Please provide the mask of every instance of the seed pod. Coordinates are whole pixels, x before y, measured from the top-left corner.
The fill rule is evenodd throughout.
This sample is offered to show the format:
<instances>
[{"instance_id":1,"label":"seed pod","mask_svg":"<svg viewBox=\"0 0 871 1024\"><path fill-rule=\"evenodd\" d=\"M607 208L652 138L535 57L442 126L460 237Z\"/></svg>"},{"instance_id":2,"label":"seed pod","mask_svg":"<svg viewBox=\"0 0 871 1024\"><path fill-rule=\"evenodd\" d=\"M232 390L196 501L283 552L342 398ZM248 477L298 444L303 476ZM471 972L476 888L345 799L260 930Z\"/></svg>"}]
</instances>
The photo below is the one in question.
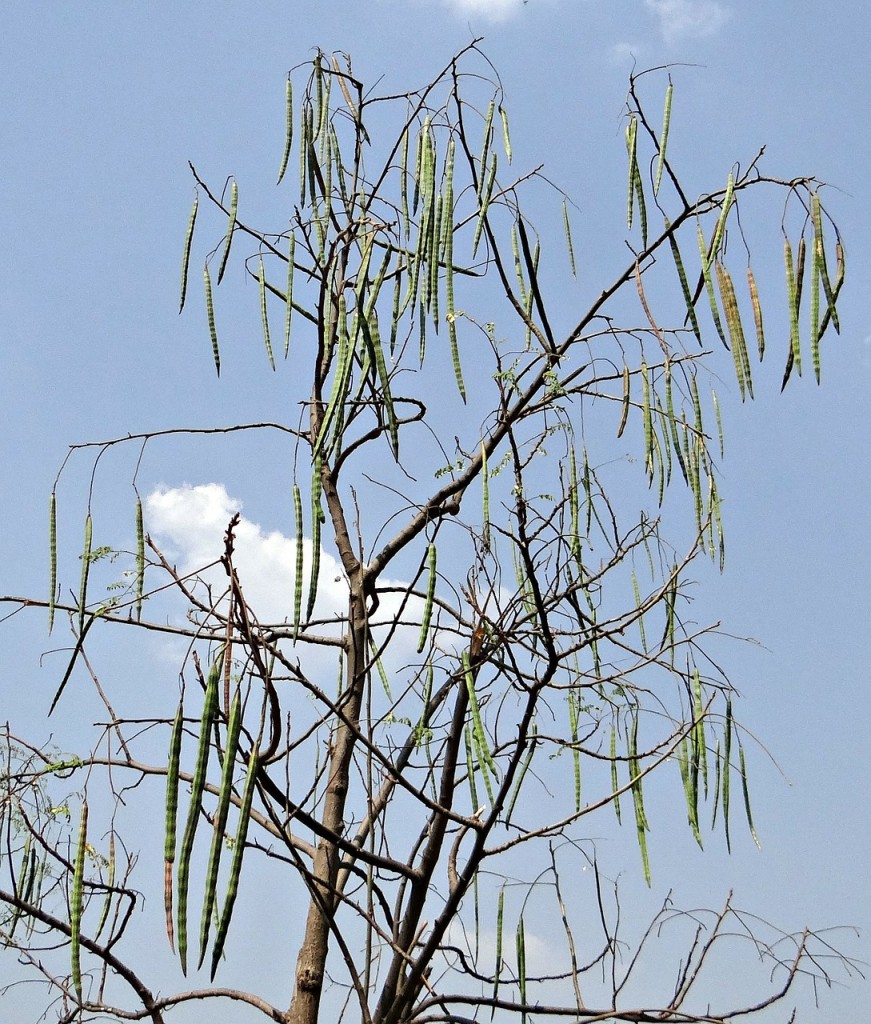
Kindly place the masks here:
<instances>
[{"instance_id":1,"label":"seed pod","mask_svg":"<svg viewBox=\"0 0 871 1024\"><path fill-rule=\"evenodd\" d=\"M576 267L571 227L567 205L567 201L563 200L563 221L566 240L568 251L570 266L573 277L576 277Z\"/></svg>"},{"instance_id":2,"label":"seed pod","mask_svg":"<svg viewBox=\"0 0 871 1024\"><path fill-rule=\"evenodd\" d=\"M630 377L628 365L624 364L622 374L623 388L623 392L621 412L621 418L618 426L617 437L621 437L625 428L628 418L630 402Z\"/></svg>"},{"instance_id":3,"label":"seed pod","mask_svg":"<svg viewBox=\"0 0 871 1024\"><path fill-rule=\"evenodd\" d=\"M490 145L492 134L492 125L495 109L495 100L491 100L488 109L485 119L482 148L478 165L478 197L480 202L482 196L483 186L486 176L486 170L488 162Z\"/></svg>"},{"instance_id":4,"label":"seed pod","mask_svg":"<svg viewBox=\"0 0 871 1024\"><path fill-rule=\"evenodd\" d=\"M646 362L642 360L640 372L642 384L642 414L645 460L645 465L649 481L652 482L654 471L654 437L650 396L650 383L648 375L648 368Z\"/></svg>"},{"instance_id":5,"label":"seed pod","mask_svg":"<svg viewBox=\"0 0 871 1024\"><path fill-rule=\"evenodd\" d=\"M142 503L140 498L137 494L136 507L136 573L135 582L136 614L137 620L140 619L143 599L145 566L145 546Z\"/></svg>"},{"instance_id":6,"label":"seed pod","mask_svg":"<svg viewBox=\"0 0 871 1024\"><path fill-rule=\"evenodd\" d=\"M582 548L579 525L579 487L574 445L569 448L570 471L569 494L570 527L569 532L569 542L571 553L577 564L578 568L582 570Z\"/></svg>"},{"instance_id":7,"label":"seed pod","mask_svg":"<svg viewBox=\"0 0 871 1024\"><path fill-rule=\"evenodd\" d=\"M497 166L497 153L493 152L492 161L480 199L480 207L473 239L472 254L473 259L475 257L486 218L491 197L495 181Z\"/></svg>"},{"instance_id":8,"label":"seed pod","mask_svg":"<svg viewBox=\"0 0 871 1024\"><path fill-rule=\"evenodd\" d=\"M472 717L473 733L477 748L482 756L483 761L491 770L495 776L497 771L495 762L490 751L483 725L475 687L475 674L471 666L469 652L463 650L462 659L465 679L469 700L469 705Z\"/></svg>"},{"instance_id":9,"label":"seed pod","mask_svg":"<svg viewBox=\"0 0 871 1024\"><path fill-rule=\"evenodd\" d=\"M709 301L712 316L717 332L724 347L728 347L720 318L711 272L711 260L706 246L700 222L697 227L697 234L703 277ZM715 251L712 246L711 252Z\"/></svg>"},{"instance_id":10,"label":"seed pod","mask_svg":"<svg viewBox=\"0 0 871 1024\"><path fill-rule=\"evenodd\" d=\"M814 246L818 263L820 276L827 302L827 312L824 317L824 326L828 322L826 318L830 318L836 332L840 333L840 324L835 304L836 290L832 288L827 265L823 232L821 203L818 192L814 192L812 199L812 215L814 230ZM820 329L820 336L825 329L823 325Z\"/></svg>"},{"instance_id":11,"label":"seed pod","mask_svg":"<svg viewBox=\"0 0 871 1024\"><path fill-rule=\"evenodd\" d=\"M172 886L172 867L175 860L180 757L183 729L183 701L180 699L174 721L171 736L166 783L165 818L165 857L164 897L166 920L166 927L170 946L174 951L174 940Z\"/></svg>"},{"instance_id":12,"label":"seed pod","mask_svg":"<svg viewBox=\"0 0 871 1024\"><path fill-rule=\"evenodd\" d=\"M288 247L288 269L285 301L286 305L285 314L284 354L285 360L289 353L293 307L293 296L295 245L295 235L291 228Z\"/></svg>"},{"instance_id":13,"label":"seed pod","mask_svg":"<svg viewBox=\"0 0 871 1024\"><path fill-rule=\"evenodd\" d=\"M509 125L507 112L500 103L499 110L502 123L503 133L503 141L506 155L509 165L512 160L512 151L510 137Z\"/></svg>"},{"instance_id":14,"label":"seed pod","mask_svg":"<svg viewBox=\"0 0 871 1024\"><path fill-rule=\"evenodd\" d=\"M722 762L722 803L725 835L727 850L731 853L729 826L730 792L730 769L732 720L731 699L727 699L726 718L724 734L724 744Z\"/></svg>"},{"instance_id":15,"label":"seed pod","mask_svg":"<svg viewBox=\"0 0 871 1024\"><path fill-rule=\"evenodd\" d=\"M489 552L491 535L490 524L489 472L487 462L486 443L482 441L481 450L481 458L482 462L481 469L482 491L482 543L485 549Z\"/></svg>"},{"instance_id":16,"label":"seed pod","mask_svg":"<svg viewBox=\"0 0 871 1024\"><path fill-rule=\"evenodd\" d=\"M527 983L526 962L525 931L523 915L521 914L518 924L516 934L516 946L517 968L520 1002L525 1005L527 1001Z\"/></svg>"},{"instance_id":17,"label":"seed pod","mask_svg":"<svg viewBox=\"0 0 871 1024\"><path fill-rule=\"evenodd\" d=\"M637 119L633 114L626 128L626 142L628 157L627 217L627 229L631 230L633 222L634 206L634 200L636 191L635 180L637 165L636 145L637 133Z\"/></svg>"},{"instance_id":18,"label":"seed pod","mask_svg":"<svg viewBox=\"0 0 871 1024\"><path fill-rule=\"evenodd\" d=\"M671 112L673 89L673 85L669 77L669 82L666 90L663 119L663 124L658 147L659 152L653 191L655 197L658 193L664 168L666 150L668 139Z\"/></svg>"},{"instance_id":19,"label":"seed pod","mask_svg":"<svg viewBox=\"0 0 871 1024\"><path fill-rule=\"evenodd\" d=\"M300 206L304 208L306 204L306 186L308 178L307 169L307 159L310 147L310 137L312 129L312 109L310 100L304 99L300 116L301 135L299 149Z\"/></svg>"},{"instance_id":20,"label":"seed pod","mask_svg":"<svg viewBox=\"0 0 871 1024\"><path fill-rule=\"evenodd\" d=\"M296 641L300 624L303 582L303 520L301 494L299 486L294 482L293 489L293 500L296 531L295 574L293 608L293 640Z\"/></svg>"},{"instance_id":21,"label":"seed pod","mask_svg":"<svg viewBox=\"0 0 871 1024\"><path fill-rule=\"evenodd\" d=\"M219 268L217 283L221 283L227 264L236 224L237 211L238 207L238 187L234 178L231 184L231 195L228 225L225 244Z\"/></svg>"},{"instance_id":22,"label":"seed pod","mask_svg":"<svg viewBox=\"0 0 871 1024\"><path fill-rule=\"evenodd\" d=\"M223 652L213 664L209 673L204 699L200 728L199 742L191 791L191 799L180 851L177 881L178 902L177 915L178 948L183 974L187 969L187 914L190 862L197 828L201 813L201 801L205 785L210 746L210 733L218 710L218 685L224 656Z\"/></svg>"},{"instance_id":23,"label":"seed pod","mask_svg":"<svg viewBox=\"0 0 871 1024\"><path fill-rule=\"evenodd\" d=\"M229 713L223 764L217 807L214 817L214 825L212 841L207 868L200 937L200 957L198 967L201 967L205 957L212 914L214 909L221 855L224 844L224 835L233 787L233 775L242 723L241 696L237 688Z\"/></svg>"},{"instance_id":24,"label":"seed pod","mask_svg":"<svg viewBox=\"0 0 871 1024\"><path fill-rule=\"evenodd\" d=\"M709 254L707 264L708 268L717 259L718 253L722 240L726 222L731 206L734 189L734 175L730 172L722 205Z\"/></svg>"},{"instance_id":25,"label":"seed pod","mask_svg":"<svg viewBox=\"0 0 871 1024\"><path fill-rule=\"evenodd\" d=\"M646 250L648 242L648 224L647 211L640 168L636 162L635 168L634 185L638 206L640 227L642 238L642 245Z\"/></svg>"},{"instance_id":26,"label":"seed pod","mask_svg":"<svg viewBox=\"0 0 871 1024\"><path fill-rule=\"evenodd\" d=\"M408 161L409 133L407 127L403 134L402 143L400 169L400 191L401 207L403 230L405 237L408 238L410 231L410 221L408 199L408 189L407 185L408 173Z\"/></svg>"},{"instance_id":27,"label":"seed pod","mask_svg":"<svg viewBox=\"0 0 871 1024\"><path fill-rule=\"evenodd\" d=\"M269 326L266 293L265 270L262 256L260 256L258 262L258 278L261 319L265 346L267 355L271 368L275 371L275 365L271 342Z\"/></svg>"},{"instance_id":28,"label":"seed pod","mask_svg":"<svg viewBox=\"0 0 871 1024\"><path fill-rule=\"evenodd\" d=\"M784 253L790 321L790 370L793 364L797 372L801 376L801 355L799 321L802 276L797 268L803 269L803 250L804 238L800 241L799 258L794 268L793 261L792 249L789 239L785 237L784 244Z\"/></svg>"},{"instance_id":29,"label":"seed pod","mask_svg":"<svg viewBox=\"0 0 871 1024\"><path fill-rule=\"evenodd\" d=\"M745 811L749 830L754 841L757 847L761 849L761 845L756 832L753 821L750 803L749 790L743 745L739 749L739 765L741 774Z\"/></svg>"},{"instance_id":30,"label":"seed pod","mask_svg":"<svg viewBox=\"0 0 871 1024\"><path fill-rule=\"evenodd\" d=\"M701 345L701 332L681 255L675 234L671 229L671 223L666 218L665 226L669 233L669 242L681 286L682 291L687 310L687 315L697 340Z\"/></svg>"},{"instance_id":31,"label":"seed pod","mask_svg":"<svg viewBox=\"0 0 871 1024\"><path fill-rule=\"evenodd\" d=\"M79 629L80 635L84 628L88 577L92 558L91 550L92 538L92 519L89 511L86 516L83 551L81 556L82 564L79 597Z\"/></svg>"},{"instance_id":32,"label":"seed pod","mask_svg":"<svg viewBox=\"0 0 871 1024\"><path fill-rule=\"evenodd\" d=\"M237 894L249 823L253 797L256 786L258 767L257 744L250 755L239 811L239 821L233 849L233 855L228 879L226 896L220 920L216 929L211 965L210 978L214 979L218 963L222 954Z\"/></svg>"},{"instance_id":33,"label":"seed pod","mask_svg":"<svg viewBox=\"0 0 871 1024\"><path fill-rule=\"evenodd\" d=\"M80 956L81 924L83 909L83 887L84 869L87 846L87 832L88 810L87 800L83 800L82 804L76 854L74 862L70 898L70 943L71 971L74 988L80 1004L83 998L82 989L81 962Z\"/></svg>"},{"instance_id":34,"label":"seed pod","mask_svg":"<svg viewBox=\"0 0 871 1024\"><path fill-rule=\"evenodd\" d=\"M641 765L637 755L637 740L638 718L636 713L633 719L632 727L628 730L628 763L636 824L636 829L645 880L649 886L651 882L651 877L646 838L646 832L649 827L643 803L642 774Z\"/></svg>"},{"instance_id":35,"label":"seed pod","mask_svg":"<svg viewBox=\"0 0 871 1024\"><path fill-rule=\"evenodd\" d=\"M198 206L198 194L196 192L188 223L186 233L183 254L181 281L181 291L179 313L181 313L184 307L186 297L190 256Z\"/></svg>"},{"instance_id":36,"label":"seed pod","mask_svg":"<svg viewBox=\"0 0 871 1024\"><path fill-rule=\"evenodd\" d=\"M610 761L612 792L614 796L613 803L618 823L621 823L621 814L617 760L617 740L616 727L612 724L610 732Z\"/></svg>"},{"instance_id":37,"label":"seed pod","mask_svg":"<svg viewBox=\"0 0 871 1024\"><path fill-rule=\"evenodd\" d=\"M284 176L287 166L292 145L293 129L292 79L289 74L286 81L286 124L285 145L276 184L280 184Z\"/></svg>"},{"instance_id":38,"label":"seed pod","mask_svg":"<svg viewBox=\"0 0 871 1024\"><path fill-rule=\"evenodd\" d=\"M749 359L737 299L732 281L727 269L718 261L714 262L723 306L731 341L731 347L740 391L743 400L746 392L753 398L753 390Z\"/></svg>"},{"instance_id":39,"label":"seed pod","mask_svg":"<svg viewBox=\"0 0 871 1024\"><path fill-rule=\"evenodd\" d=\"M112 902L116 867L115 836L115 832L111 831L109 839L109 850L106 887L106 893L100 918L97 928L94 934L94 941L98 940L107 921Z\"/></svg>"},{"instance_id":40,"label":"seed pod","mask_svg":"<svg viewBox=\"0 0 871 1024\"><path fill-rule=\"evenodd\" d=\"M220 376L220 354L216 329L212 290L211 279L207 264L204 264L203 271L206 305L207 319L216 371L218 376Z\"/></svg>"},{"instance_id":41,"label":"seed pod","mask_svg":"<svg viewBox=\"0 0 871 1024\"><path fill-rule=\"evenodd\" d=\"M498 993L502 964L503 929L504 911L504 885L500 889L497 906L496 937L495 962L493 975L494 981L493 994L492 998L495 1000Z\"/></svg>"},{"instance_id":42,"label":"seed pod","mask_svg":"<svg viewBox=\"0 0 871 1024\"><path fill-rule=\"evenodd\" d=\"M513 790L505 812L505 822L506 828L510 823L511 819L516 802L520 794L525 776L531 764L535 751L537 743L536 737L537 728L533 723L532 734L525 757L520 770L517 775Z\"/></svg>"},{"instance_id":43,"label":"seed pod","mask_svg":"<svg viewBox=\"0 0 871 1024\"><path fill-rule=\"evenodd\" d=\"M51 634L55 615L55 607L57 587L57 534L56 511L56 494L54 490L50 494L49 524L50 572L50 587L48 607L49 617L48 630Z\"/></svg>"},{"instance_id":44,"label":"seed pod","mask_svg":"<svg viewBox=\"0 0 871 1024\"><path fill-rule=\"evenodd\" d=\"M324 519L324 515L321 504L322 482L322 458L318 452L315 457L312 469L311 500L312 540L312 557L310 581L306 611L306 621L310 620L313 613L318 590L321 547L321 526Z\"/></svg>"},{"instance_id":45,"label":"seed pod","mask_svg":"<svg viewBox=\"0 0 871 1024\"><path fill-rule=\"evenodd\" d=\"M759 360L762 361L765 349L765 343L762 312L758 291L754 275L752 270L748 265L747 272L748 286L750 294L756 332Z\"/></svg>"},{"instance_id":46,"label":"seed pod","mask_svg":"<svg viewBox=\"0 0 871 1024\"><path fill-rule=\"evenodd\" d=\"M428 550L428 579L426 597L422 620L421 630L418 643L417 653L421 653L425 646L431 620L436 580L436 571L437 551L434 543L430 543Z\"/></svg>"},{"instance_id":47,"label":"seed pod","mask_svg":"<svg viewBox=\"0 0 871 1024\"><path fill-rule=\"evenodd\" d=\"M821 276L820 257L821 247L817 245L817 237L814 241L811 262L811 289L810 312L810 336L811 356L816 382L820 384L820 352L819 348L820 334L820 280Z\"/></svg>"},{"instance_id":48,"label":"seed pod","mask_svg":"<svg viewBox=\"0 0 871 1024\"><path fill-rule=\"evenodd\" d=\"M677 418L673 404L671 369L670 363L666 361L664 368L665 381L666 415L673 449L685 481L689 482L688 474L677 426Z\"/></svg>"}]
</instances>

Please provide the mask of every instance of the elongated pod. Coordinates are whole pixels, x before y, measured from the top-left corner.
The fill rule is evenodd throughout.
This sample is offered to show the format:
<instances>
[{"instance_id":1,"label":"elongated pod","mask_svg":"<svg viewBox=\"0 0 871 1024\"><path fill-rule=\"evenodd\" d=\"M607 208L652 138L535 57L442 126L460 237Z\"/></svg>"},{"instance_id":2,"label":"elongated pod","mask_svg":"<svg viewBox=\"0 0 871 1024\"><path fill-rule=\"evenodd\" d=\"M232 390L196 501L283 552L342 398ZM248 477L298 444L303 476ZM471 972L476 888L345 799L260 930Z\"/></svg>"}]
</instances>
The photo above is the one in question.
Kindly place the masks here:
<instances>
[{"instance_id":1,"label":"elongated pod","mask_svg":"<svg viewBox=\"0 0 871 1024\"><path fill-rule=\"evenodd\" d=\"M70 898L70 949L72 981L78 1000L82 1002L82 984L80 950L81 934L81 925L83 910L83 888L84 870L87 846L88 803L83 799L78 835L76 854L74 862Z\"/></svg>"},{"instance_id":2,"label":"elongated pod","mask_svg":"<svg viewBox=\"0 0 871 1024\"><path fill-rule=\"evenodd\" d=\"M665 94L663 124L658 146L659 151L654 184L654 197L658 194L661 182L665 161L665 157L669 131L673 92L673 84L670 79Z\"/></svg>"},{"instance_id":3,"label":"elongated pod","mask_svg":"<svg viewBox=\"0 0 871 1024\"><path fill-rule=\"evenodd\" d=\"M241 697L237 689L230 709L227 729L223 764L217 808L215 812L213 834L206 874L206 879L201 922L199 967L203 963L208 942L208 936L216 895L221 856L225 840L225 831L233 786L233 777L242 723Z\"/></svg>"},{"instance_id":4,"label":"elongated pod","mask_svg":"<svg viewBox=\"0 0 871 1024\"><path fill-rule=\"evenodd\" d=\"M188 222L185 238L183 253L181 280L181 288L179 312L180 314L184 307L186 298L188 279L188 275L192 243L198 208L198 194L196 192Z\"/></svg>"},{"instance_id":5,"label":"elongated pod","mask_svg":"<svg viewBox=\"0 0 871 1024\"><path fill-rule=\"evenodd\" d=\"M211 278L207 264L204 264L203 272L207 319L212 349L213 357L216 368L217 375L220 376L220 364L221 366L218 338L217 334L212 289Z\"/></svg>"},{"instance_id":6,"label":"elongated pod","mask_svg":"<svg viewBox=\"0 0 871 1024\"><path fill-rule=\"evenodd\" d=\"M225 900L220 919L216 929L211 965L210 978L214 978L220 958L222 954L238 890L240 876L258 771L258 759L256 745L250 756L239 811L239 821L235 838Z\"/></svg>"},{"instance_id":7,"label":"elongated pod","mask_svg":"<svg viewBox=\"0 0 871 1024\"><path fill-rule=\"evenodd\" d=\"M238 186L234 178L231 184L231 195L228 222L225 245L223 251L218 273L217 283L220 284L224 275L228 260L235 230L238 206Z\"/></svg>"},{"instance_id":8,"label":"elongated pod","mask_svg":"<svg viewBox=\"0 0 871 1024\"><path fill-rule=\"evenodd\" d=\"M275 371L275 365L271 341L269 325L266 292L265 270L262 256L260 256L258 262L258 280L261 318L265 347L267 355L271 368Z\"/></svg>"},{"instance_id":9,"label":"elongated pod","mask_svg":"<svg viewBox=\"0 0 871 1024\"><path fill-rule=\"evenodd\" d=\"M93 527L91 513L86 514L83 550L81 557L82 563L79 597L79 627L80 635L84 628L88 580L92 556L92 531Z\"/></svg>"},{"instance_id":10,"label":"elongated pod","mask_svg":"<svg viewBox=\"0 0 871 1024\"><path fill-rule=\"evenodd\" d=\"M191 799L184 833L180 850L177 880L178 903L177 912L177 934L178 950L183 972L187 971L187 916L190 864L197 827L201 816L201 802L205 784L210 745L210 732L218 710L218 685L224 658L223 652L215 661L209 672L202 711L199 742L191 791Z\"/></svg>"},{"instance_id":11,"label":"elongated pod","mask_svg":"<svg viewBox=\"0 0 871 1024\"><path fill-rule=\"evenodd\" d=\"M436 571L437 553L435 543L430 543L428 550L428 577L426 599L423 614L420 634L418 643L417 652L421 653L425 647L431 620L436 580Z\"/></svg>"},{"instance_id":12,"label":"elongated pod","mask_svg":"<svg viewBox=\"0 0 871 1024\"><path fill-rule=\"evenodd\" d=\"M166 781L165 816L164 896L167 934L170 946L174 950L172 879L173 865L175 861L180 758L183 730L183 701L180 699L172 729Z\"/></svg>"},{"instance_id":13,"label":"elongated pod","mask_svg":"<svg viewBox=\"0 0 871 1024\"><path fill-rule=\"evenodd\" d=\"M143 519L143 511L141 499L137 494L135 516L136 538L136 567L135 586L136 614L137 620L141 618L141 613L144 589L145 561L145 543Z\"/></svg>"},{"instance_id":14,"label":"elongated pod","mask_svg":"<svg viewBox=\"0 0 871 1024\"><path fill-rule=\"evenodd\" d=\"M49 614L48 630L50 635L54 622L57 587L57 523L56 494L54 489L50 495L49 512L49 543L50 565L50 580L48 610Z\"/></svg>"},{"instance_id":15,"label":"elongated pod","mask_svg":"<svg viewBox=\"0 0 871 1024\"><path fill-rule=\"evenodd\" d=\"M291 150L293 135L293 107L292 80L289 74L286 81L286 121L285 144L277 180L276 184L280 184L285 174Z\"/></svg>"}]
</instances>

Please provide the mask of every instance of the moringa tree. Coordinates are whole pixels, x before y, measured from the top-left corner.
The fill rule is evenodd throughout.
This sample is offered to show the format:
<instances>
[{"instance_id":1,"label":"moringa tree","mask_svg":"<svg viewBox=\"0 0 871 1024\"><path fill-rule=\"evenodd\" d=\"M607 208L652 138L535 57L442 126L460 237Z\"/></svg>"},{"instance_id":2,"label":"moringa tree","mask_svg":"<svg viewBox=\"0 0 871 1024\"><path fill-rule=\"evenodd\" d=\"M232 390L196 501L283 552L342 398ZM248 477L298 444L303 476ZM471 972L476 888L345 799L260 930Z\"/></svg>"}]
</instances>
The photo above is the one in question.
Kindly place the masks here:
<instances>
[{"instance_id":1,"label":"moringa tree","mask_svg":"<svg viewBox=\"0 0 871 1024\"><path fill-rule=\"evenodd\" d=\"M185 1018L185 1004L232 1003L209 1011L296 1024L342 1019L374 1024L508 1020L720 1021L758 1014L788 996L802 973L825 978L830 946L810 933L761 937L729 902L711 914L679 915L670 900L627 954L617 899L586 836L621 820L639 849L639 869L648 880L649 779L666 776L699 845L712 822L729 838L736 805L753 833L741 730L733 718L733 686L705 651L710 630L689 618L686 591L696 559L724 560L718 465L724 437L710 378L729 364L742 398L753 398L767 341L749 253L765 217L746 203L751 192L781 195L787 290L775 354L784 383L804 370L820 376L820 339L837 324L845 255L814 178L770 178L757 157L693 199L668 154L671 79L661 120L645 113L641 91L664 75L631 78L626 111L628 237L624 267L609 281L573 246L570 202L537 169L515 172L500 79L473 42L422 89L392 96L367 93L344 54L322 54L287 78L287 134L280 164L284 218L274 231L257 228L241 215L236 179L217 190L193 169L195 197L184 246L181 305L185 307L201 206L220 217L225 232L203 262L206 319L216 370L221 373L221 322L212 293L236 265L257 285L265 355L272 371L286 361L287 420L203 428L218 443L234 430L281 437L293 558L283 614L276 621L259 611L237 557L240 516L233 515L207 566L179 570L149 534L136 472L161 439L192 432L162 429L74 447L71 454L97 462L109 448L131 449L137 526L126 590L95 594L95 563L115 553L94 543L89 495L77 598L63 602L58 584L55 493L51 499L51 592L47 604L49 621L68 618L75 644L48 711L71 706L90 684L106 710L89 752L66 758L8 732L3 799L2 944L47 985L58 1020L171 1020ZM88 653L94 638L123 629L185 638L179 685L152 669L147 712L126 710L125 680L105 683ZM733 1004L707 982L724 938L746 929L752 950L781 971L770 991ZM174 950L175 968L150 963L156 920L132 915L156 880L134 873L133 842L145 852L164 846L165 946ZM640 996L633 987L661 925L676 918L692 927L664 996ZM520 204L538 189L564 220L564 237L541 239ZM165 823L122 840L124 820L147 810L155 787L165 796ZM546 971L528 955L527 930L545 913L553 920ZM223 981L246 956L271 963L267 988ZM283 904L272 920L253 928L245 905Z\"/></svg>"}]
</instances>

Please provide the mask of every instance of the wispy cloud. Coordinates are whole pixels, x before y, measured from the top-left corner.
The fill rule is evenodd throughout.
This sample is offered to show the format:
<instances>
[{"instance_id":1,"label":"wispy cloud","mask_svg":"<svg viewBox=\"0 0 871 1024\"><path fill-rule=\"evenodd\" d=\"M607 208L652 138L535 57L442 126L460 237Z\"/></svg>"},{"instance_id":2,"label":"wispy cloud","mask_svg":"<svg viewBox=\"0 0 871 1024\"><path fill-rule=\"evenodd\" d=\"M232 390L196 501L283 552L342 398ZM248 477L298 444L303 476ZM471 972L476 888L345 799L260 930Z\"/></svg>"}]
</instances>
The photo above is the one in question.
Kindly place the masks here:
<instances>
[{"instance_id":1,"label":"wispy cloud","mask_svg":"<svg viewBox=\"0 0 871 1024\"><path fill-rule=\"evenodd\" d=\"M709 36L714 34L724 25L731 15L730 11L715 0L645 0L646 6L659 18L662 35L667 43L693 36Z\"/></svg>"},{"instance_id":2,"label":"wispy cloud","mask_svg":"<svg viewBox=\"0 0 871 1024\"><path fill-rule=\"evenodd\" d=\"M617 65L621 68L634 63L640 52L641 48L638 44L624 41L611 46L610 57L613 63Z\"/></svg>"},{"instance_id":3,"label":"wispy cloud","mask_svg":"<svg viewBox=\"0 0 871 1024\"><path fill-rule=\"evenodd\" d=\"M523 9L525 0L446 0L450 7L460 14L482 16L488 20L495 21L505 20Z\"/></svg>"}]
</instances>

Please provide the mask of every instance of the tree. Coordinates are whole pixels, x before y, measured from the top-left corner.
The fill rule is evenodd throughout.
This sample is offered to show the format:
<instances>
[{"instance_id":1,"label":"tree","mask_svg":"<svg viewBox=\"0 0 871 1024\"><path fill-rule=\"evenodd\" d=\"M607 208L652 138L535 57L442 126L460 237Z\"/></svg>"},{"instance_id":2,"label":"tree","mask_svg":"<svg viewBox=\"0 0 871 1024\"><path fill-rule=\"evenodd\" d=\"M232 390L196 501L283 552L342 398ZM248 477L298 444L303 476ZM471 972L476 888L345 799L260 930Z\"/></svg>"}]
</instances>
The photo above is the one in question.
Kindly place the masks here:
<instances>
[{"instance_id":1,"label":"tree","mask_svg":"<svg viewBox=\"0 0 871 1024\"><path fill-rule=\"evenodd\" d=\"M735 794L754 838L742 730L733 716L733 686L705 651L709 631L688 614L690 571L699 558L725 558L717 464L724 440L717 401L706 382L727 358L742 398L752 398L766 346L762 306L748 258L766 214L739 217L757 191L781 194L787 294L784 387L809 362L819 382L821 338L837 324L844 251L815 179L768 177L758 156L693 201L667 153L672 80L659 126L641 104L649 73L631 78L626 110L628 255L622 270L581 305L568 199L536 169L513 176L508 118L497 74L473 42L422 89L398 95L369 95L344 54L316 54L299 101L288 75L286 140L277 183L299 162L288 225L270 233L241 218L236 179L221 193L199 176L184 245L181 308L185 308L200 203L226 219L223 238L203 262L206 317L216 371L221 374L220 321L213 295L244 240L243 272L256 283L269 367L288 361L289 422L236 423L202 432L279 432L292 470L293 582L282 621L264 621L237 566L238 513L227 522L222 547L195 574L179 569L150 536L136 482L140 462L172 428L74 446L70 454L98 461L110 448L135 449L136 549L128 554L95 544L89 494L77 598L59 598L56 488L52 495L50 600L4 599L68 617L75 643L48 713L70 700L88 677L107 712L89 752L70 758L8 732L3 801L3 945L49 986L59 1020L173 1019L179 1006L210 999L286 1024L357 1018L366 1024L507 1019L722 1021L757 1014L786 997L802 973L827 979L831 946L812 934L763 936L729 901L717 912L680 915L668 898L632 953L625 955L618 904L586 834L588 820L614 817L634 833L647 882L650 779L667 777L701 846L709 817L730 844ZM165 792L165 826L134 837L145 848L164 843L166 934L183 973L208 973L200 988L179 990L178 973L155 986L137 938L155 922L137 922L136 857L120 828L158 783ZM88 655L94 637L113 628L185 638L179 695L163 679L148 696L149 713L120 711L124 686L106 685ZM273 957L286 978L284 1003L219 979L241 953L238 917L259 886L305 911L256 931L256 955ZM745 930L754 950L781 972L772 990L744 1004L711 1006L706 974L728 935ZM638 1003L631 986L658 931L675 918L692 929L668 996ZM525 930L538 902L546 901L563 937L560 958L546 974L529 966ZM561 206L566 238L546 247L521 209L521 196L538 188ZM121 555L130 566L121 585L95 597L96 566ZM598 935L570 878L589 867ZM746 264L747 296L740 299L727 261ZM613 441L625 433L638 457L617 459ZM752 359L744 324L756 334Z\"/></svg>"}]
</instances>

